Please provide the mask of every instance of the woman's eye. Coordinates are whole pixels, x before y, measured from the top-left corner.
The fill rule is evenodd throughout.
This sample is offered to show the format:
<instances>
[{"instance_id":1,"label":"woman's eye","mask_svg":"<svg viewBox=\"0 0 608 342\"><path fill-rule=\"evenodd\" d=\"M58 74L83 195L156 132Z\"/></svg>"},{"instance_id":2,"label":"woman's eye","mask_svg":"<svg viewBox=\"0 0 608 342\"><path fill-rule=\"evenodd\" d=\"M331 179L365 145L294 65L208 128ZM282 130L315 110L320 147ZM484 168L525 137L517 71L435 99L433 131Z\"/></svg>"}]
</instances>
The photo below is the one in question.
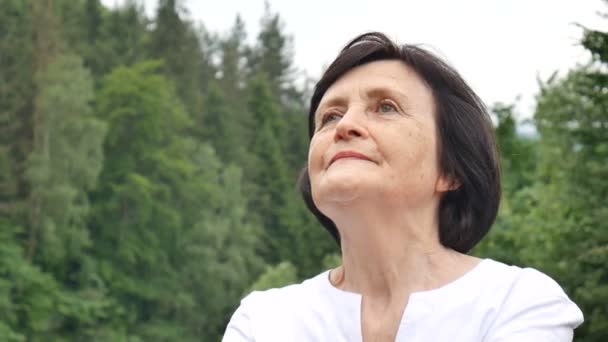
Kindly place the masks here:
<instances>
[{"instance_id":1,"label":"woman's eye","mask_svg":"<svg viewBox=\"0 0 608 342\"><path fill-rule=\"evenodd\" d=\"M329 122L336 120L339 120L341 117L342 116L336 113L329 113L323 117L321 124L324 125Z\"/></svg>"},{"instance_id":2,"label":"woman's eye","mask_svg":"<svg viewBox=\"0 0 608 342\"><path fill-rule=\"evenodd\" d=\"M388 103L384 102L386 103L381 103L379 107L379 112L384 113L390 113L397 112L396 106L392 104Z\"/></svg>"}]
</instances>

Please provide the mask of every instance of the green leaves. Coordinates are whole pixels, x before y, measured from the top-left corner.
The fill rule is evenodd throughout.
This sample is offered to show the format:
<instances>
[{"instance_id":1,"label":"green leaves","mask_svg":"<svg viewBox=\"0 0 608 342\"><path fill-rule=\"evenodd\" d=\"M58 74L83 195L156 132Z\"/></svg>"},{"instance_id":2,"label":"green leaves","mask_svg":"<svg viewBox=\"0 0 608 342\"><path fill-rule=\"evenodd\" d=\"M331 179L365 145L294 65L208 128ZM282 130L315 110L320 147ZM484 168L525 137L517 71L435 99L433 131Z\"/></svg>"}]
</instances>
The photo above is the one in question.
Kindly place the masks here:
<instances>
[{"instance_id":1,"label":"green leaves","mask_svg":"<svg viewBox=\"0 0 608 342\"><path fill-rule=\"evenodd\" d=\"M253 284L246 294L252 291L256 291L267 290L267 289L283 287L297 282L297 270L290 262L282 262L272 267L268 266L265 271Z\"/></svg>"},{"instance_id":2,"label":"green leaves","mask_svg":"<svg viewBox=\"0 0 608 342\"><path fill-rule=\"evenodd\" d=\"M259 259L254 253L259 233L246 216L246 202L241 191L241 170L234 166L225 166L209 145L189 135L192 122L179 102L170 81L158 74L157 62L144 62L129 68L119 67L106 78L97 98L99 116L108 118L110 132L106 144L106 161L99 188L93 195L96 212L93 226L104 229L95 229L94 238L98 243L95 253L97 260L108 260L104 281L117 296L126 312L133 313L134 334L146 338L176 338L197 339L201 325L209 329L209 335L217 338L234 303L261 267Z\"/></svg>"}]
</instances>

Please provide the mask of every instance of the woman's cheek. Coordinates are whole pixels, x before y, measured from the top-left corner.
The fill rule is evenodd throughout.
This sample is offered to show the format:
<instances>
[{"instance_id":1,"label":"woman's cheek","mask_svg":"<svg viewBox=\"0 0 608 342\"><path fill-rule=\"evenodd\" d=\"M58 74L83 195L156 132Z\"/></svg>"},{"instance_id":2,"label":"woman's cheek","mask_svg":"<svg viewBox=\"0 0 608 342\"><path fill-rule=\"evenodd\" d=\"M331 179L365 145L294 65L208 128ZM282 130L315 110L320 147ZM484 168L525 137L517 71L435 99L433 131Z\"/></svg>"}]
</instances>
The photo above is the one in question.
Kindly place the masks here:
<instances>
[{"instance_id":1,"label":"woman's cheek","mask_svg":"<svg viewBox=\"0 0 608 342\"><path fill-rule=\"evenodd\" d=\"M319 140L315 134L311 140L309 147L308 163L309 167L309 171L315 172L319 170L323 162L323 152L321 147L319 143Z\"/></svg>"}]
</instances>

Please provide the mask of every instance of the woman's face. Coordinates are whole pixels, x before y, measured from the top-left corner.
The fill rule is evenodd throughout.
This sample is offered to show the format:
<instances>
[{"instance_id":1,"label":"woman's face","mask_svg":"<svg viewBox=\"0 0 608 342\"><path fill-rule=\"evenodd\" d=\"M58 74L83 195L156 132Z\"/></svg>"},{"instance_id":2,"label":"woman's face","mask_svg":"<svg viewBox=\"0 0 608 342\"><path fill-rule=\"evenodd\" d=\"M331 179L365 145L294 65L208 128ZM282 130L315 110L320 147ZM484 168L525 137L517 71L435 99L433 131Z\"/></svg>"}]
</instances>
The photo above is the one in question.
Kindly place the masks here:
<instances>
[{"instance_id":1,"label":"woman's face","mask_svg":"<svg viewBox=\"0 0 608 342\"><path fill-rule=\"evenodd\" d=\"M326 91L315 114L315 132L310 143L308 163L313 199L317 207L330 218L334 207L362 199L381 206L401 208L428 206L433 200L436 205L439 200L439 193L447 190L448 184L441 176L439 170L434 101L431 90L411 68L399 61L389 60L373 62L354 68L339 79Z\"/></svg>"}]
</instances>

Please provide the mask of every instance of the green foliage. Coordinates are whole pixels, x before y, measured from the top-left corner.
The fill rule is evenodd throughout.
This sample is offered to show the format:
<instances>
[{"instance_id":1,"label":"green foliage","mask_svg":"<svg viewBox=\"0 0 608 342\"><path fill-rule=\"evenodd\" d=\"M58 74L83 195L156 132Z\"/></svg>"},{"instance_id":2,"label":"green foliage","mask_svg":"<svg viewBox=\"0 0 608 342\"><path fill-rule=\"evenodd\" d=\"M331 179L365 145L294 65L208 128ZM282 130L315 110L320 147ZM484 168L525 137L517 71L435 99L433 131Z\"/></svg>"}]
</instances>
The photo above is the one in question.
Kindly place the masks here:
<instances>
[{"instance_id":1,"label":"green foliage","mask_svg":"<svg viewBox=\"0 0 608 342\"><path fill-rule=\"evenodd\" d=\"M519 136L517 131L517 127L520 123L516 122L513 105L496 104L493 109L498 119L498 124L495 131L501 157L501 166L503 186L503 191L507 193L509 197L518 190L532 184L535 162L537 158L535 149L536 145L534 138Z\"/></svg>"},{"instance_id":2,"label":"green foliage","mask_svg":"<svg viewBox=\"0 0 608 342\"><path fill-rule=\"evenodd\" d=\"M17 0L7 0L2 2L2 11L0 11L0 50L2 54L0 61L0 216L15 219L24 215L26 205L24 192L27 187L23 171L31 146L31 132L28 123L31 119L35 93L34 80L35 67L34 44L31 40L22 38L33 35L32 16L28 2Z\"/></svg>"},{"instance_id":3,"label":"green foliage","mask_svg":"<svg viewBox=\"0 0 608 342\"><path fill-rule=\"evenodd\" d=\"M52 302L56 294L56 283L52 277L46 275L22 257L24 253L17 237L23 230L13 226L8 221L0 220L0 315L0 338L7 341L25 341L28 333L38 330L46 331L52 322L53 312ZM24 327L24 321L32 321Z\"/></svg>"},{"instance_id":4,"label":"green foliage","mask_svg":"<svg viewBox=\"0 0 608 342\"><path fill-rule=\"evenodd\" d=\"M97 259L102 261L100 271L102 278L121 301L124 307L125 320L131 321L133 335L149 336L151 327L160 319L179 312L188 311L196 306L191 293L182 291L176 256L180 235L186 233L182 216L178 208L190 209L189 194L184 191L190 185L183 182L192 181L191 174L197 171L186 155L190 142L180 137L190 121L176 97L172 86L165 78L157 73L160 64L156 62L143 62L130 68L119 67L106 77L96 99L99 116L108 122L110 130L105 143L106 161L100 179L101 185L93 195L96 210L92 224L92 233L98 246L95 252ZM184 337L189 335L178 322L168 323L170 330L180 331Z\"/></svg>"},{"instance_id":5,"label":"green foliage","mask_svg":"<svg viewBox=\"0 0 608 342\"><path fill-rule=\"evenodd\" d=\"M323 268L326 269L332 269L337 267L341 265L342 261L341 256L337 254L328 254L324 257L323 262Z\"/></svg>"},{"instance_id":6,"label":"green foliage","mask_svg":"<svg viewBox=\"0 0 608 342\"><path fill-rule=\"evenodd\" d=\"M145 338L159 337L163 339L195 339L201 328L216 337L240 295L261 266L254 252L258 234L255 227L245 217L246 203L240 191L241 170L234 166L224 166L210 146L186 135L192 123L178 99L170 82L159 73L159 62L144 62L129 68L121 67L114 70L104 81L97 100L99 115L109 122L110 128L105 147L106 163L100 179L102 184L93 195L98 210L92 223L98 244L97 259L104 260L100 271L104 280L122 301L127 319L133 320L133 334Z\"/></svg>"},{"instance_id":7,"label":"green foliage","mask_svg":"<svg viewBox=\"0 0 608 342\"><path fill-rule=\"evenodd\" d=\"M180 1L172 0L159 0L154 30L150 33L149 47L153 57L164 60L165 75L170 79L174 80L178 92L188 112L194 117L200 116L202 111L203 91L206 86L206 82L212 73L209 63L203 52L202 40L193 25L183 19L183 11L180 7Z\"/></svg>"},{"instance_id":8,"label":"green foliage","mask_svg":"<svg viewBox=\"0 0 608 342\"><path fill-rule=\"evenodd\" d=\"M87 70L83 68L80 58L73 56L60 56L38 80L39 94L37 99L38 113L34 128L35 135L39 138L30 156L26 173L31 189L31 201L36 211L31 218L32 229L37 231L43 244L49 243L42 250L44 260L55 260L62 265L65 261L64 257L71 254L78 255L89 243L84 225L88 209L86 190L92 189L96 183L103 161L102 143L106 130L105 124L94 118L89 105L93 95L92 81ZM30 252L35 253L36 246L30 244Z\"/></svg>"},{"instance_id":9,"label":"green foliage","mask_svg":"<svg viewBox=\"0 0 608 342\"><path fill-rule=\"evenodd\" d=\"M254 291L258 291L282 287L287 285L296 283L298 281L296 268L289 262L282 262L274 266L268 266L265 271L253 284L247 293Z\"/></svg>"},{"instance_id":10,"label":"green foliage","mask_svg":"<svg viewBox=\"0 0 608 342\"><path fill-rule=\"evenodd\" d=\"M282 20L278 14L272 12L268 3L265 3L265 11L260 23L261 29L257 38L258 42L256 49L252 51L249 61L250 65L254 72L263 74L269 81L272 86L272 92L276 95L282 95L282 91L286 90L292 80L292 54L291 41L290 37L284 34Z\"/></svg>"},{"instance_id":11,"label":"green foliage","mask_svg":"<svg viewBox=\"0 0 608 342\"><path fill-rule=\"evenodd\" d=\"M247 34L245 30L245 24L238 14L228 36L219 41L220 49L221 61L218 68L221 72L221 77L218 81L223 89L224 93L233 95L242 94L248 70L246 69L245 60L249 51L245 44L247 38ZM237 103L240 101L234 101Z\"/></svg>"},{"instance_id":12,"label":"green foliage","mask_svg":"<svg viewBox=\"0 0 608 342\"><path fill-rule=\"evenodd\" d=\"M76 52L82 55L86 64L99 81L115 67L125 65L132 65L147 58L149 54L145 49L145 45L148 39L146 30L149 22L144 16L144 10L133 1L127 1L124 6L110 11L99 9L101 16L101 21L97 27L87 24L88 40L94 39L94 44L90 43L81 46ZM97 18L98 13L89 13L93 11L87 6L87 15ZM81 26L75 29L82 30ZM96 2L93 0L88 0L88 2Z\"/></svg>"},{"instance_id":13,"label":"green foliage","mask_svg":"<svg viewBox=\"0 0 608 342\"><path fill-rule=\"evenodd\" d=\"M279 107L272 97L266 78L260 76L251 82L249 100L249 111L251 112L257 126L251 145L252 156L250 168L251 176L249 185L255 195L251 198L250 207L251 211L256 213L261 224L264 228L264 234L263 241L265 245L263 251L265 259L269 262L278 262L284 254L280 249L287 247L282 244L285 240L285 229L281 225L281 212L275 207L285 205L288 186L287 173L287 167L281 155L281 150L279 134L284 131L283 127L284 123L279 113Z\"/></svg>"},{"instance_id":14,"label":"green foliage","mask_svg":"<svg viewBox=\"0 0 608 342\"><path fill-rule=\"evenodd\" d=\"M242 143L242 134L244 127L242 120L235 114L238 113L230 109L233 108L221 89L217 84L210 84L206 99L206 105L205 116L201 122L197 122L195 129L201 138L211 143L222 160L228 162L238 162L246 159L246 147Z\"/></svg>"},{"instance_id":15,"label":"green foliage","mask_svg":"<svg viewBox=\"0 0 608 342\"><path fill-rule=\"evenodd\" d=\"M582 42L583 46L593 54L595 58L604 63L608 63L608 33L600 31L585 29L585 33Z\"/></svg>"},{"instance_id":16,"label":"green foliage","mask_svg":"<svg viewBox=\"0 0 608 342\"><path fill-rule=\"evenodd\" d=\"M38 91L36 102L36 113L32 128L35 136L33 147L26 164L25 177L28 181L30 189L28 201L30 210L27 222L28 231L16 232L13 228L7 231L13 233L12 240L20 235L27 238L26 250L14 249L5 251L12 257L20 250L26 261L36 264L21 265L23 272L7 269L7 278L15 280L16 301L22 305L22 309L17 310L19 319L33 324L18 327L22 334L33 340L39 340L43 335L62 336L78 326L85 327L104 314L109 303L102 292L89 282L96 276L85 266L91 261L86 254L86 249L92 246L86 225L89 209L87 191L94 187L103 162L102 143L106 130L105 124L94 118L88 103L93 95L92 80L87 70L83 68L81 59L75 56L59 55L36 80Z\"/></svg>"},{"instance_id":17,"label":"green foliage","mask_svg":"<svg viewBox=\"0 0 608 342\"><path fill-rule=\"evenodd\" d=\"M608 270L605 266L608 262L608 210L605 204L608 197L608 124L608 115L605 109L608 104L608 97L603 90L608 84L608 76L603 69L590 67L572 71L563 80L554 80L544 84L538 99L538 107L535 118L544 143L540 145L544 159L539 163L539 173L546 185L547 199L555 209L546 217L545 226L553 227L561 239L554 239L553 257L561 261L551 269L554 273L574 295L575 300L587 315L587 322L578 332L581 341L601 341L608 335L608 309L604 304L608 298Z\"/></svg>"},{"instance_id":18,"label":"green foliage","mask_svg":"<svg viewBox=\"0 0 608 342\"><path fill-rule=\"evenodd\" d=\"M493 258L510 264L525 265L521 254L527 252L519 247L523 240L526 240L530 233L536 231L538 227L529 221L528 211L538 206L538 188L535 182L535 176L537 153L537 141L527 137L520 136L517 132L518 123L513 105L506 105L498 103L491 109L497 118L496 136L501 158L502 186L503 196L498 218L489 234L489 238L482 241L475 249L475 253L482 256ZM521 251L516 254L512 251Z\"/></svg>"}]
</instances>

